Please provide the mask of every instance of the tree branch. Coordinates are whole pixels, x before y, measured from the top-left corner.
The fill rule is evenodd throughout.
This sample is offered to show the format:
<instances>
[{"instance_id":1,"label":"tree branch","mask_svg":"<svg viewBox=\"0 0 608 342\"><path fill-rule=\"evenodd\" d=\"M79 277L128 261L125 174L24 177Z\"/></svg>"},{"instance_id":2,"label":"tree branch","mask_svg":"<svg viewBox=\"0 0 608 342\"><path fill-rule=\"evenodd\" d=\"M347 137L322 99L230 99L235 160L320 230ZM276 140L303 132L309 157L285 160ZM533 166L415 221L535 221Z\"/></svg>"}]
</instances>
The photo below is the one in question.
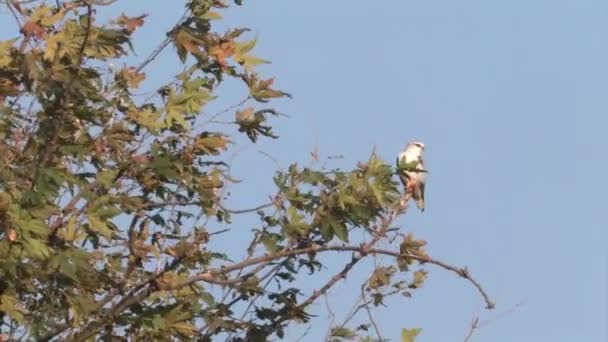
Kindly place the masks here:
<instances>
[{"instance_id":1,"label":"tree branch","mask_svg":"<svg viewBox=\"0 0 608 342\"><path fill-rule=\"evenodd\" d=\"M478 317L476 317L472 320L471 325L469 331L466 337L465 336L464 342L469 342L474 332L478 327L479 320Z\"/></svg>"},{"instance_id":2,"label":"tree branch","mask_svg":"<svg viewBox=\"0 0 608 342\"><path fill-rule=\"evenodd\" d=\"M363 283L361 287L361 296L363 301L363 305L366 311L367 311L368 317L376 333L377 337L379 341L384 341L379 328L373 317L371 310L369 307L369 302L366 296L365 291L365 283Z\"/></svg>"},{"instance_id":3,"label":"tree branch","mask_svg":"<svg viewBox=\"0 0 608 342\"><path fill-rule=\"evenodd\" d=\"M89 39L91 29L92 21L92 12L93 14L92 5L87 1L83 1L84 4L87 9L87 21L85 29L85 35L82 43L79 50L79 57L78 64L79 66L83 63L84 52Z\"/></svg>"}]
</instances>

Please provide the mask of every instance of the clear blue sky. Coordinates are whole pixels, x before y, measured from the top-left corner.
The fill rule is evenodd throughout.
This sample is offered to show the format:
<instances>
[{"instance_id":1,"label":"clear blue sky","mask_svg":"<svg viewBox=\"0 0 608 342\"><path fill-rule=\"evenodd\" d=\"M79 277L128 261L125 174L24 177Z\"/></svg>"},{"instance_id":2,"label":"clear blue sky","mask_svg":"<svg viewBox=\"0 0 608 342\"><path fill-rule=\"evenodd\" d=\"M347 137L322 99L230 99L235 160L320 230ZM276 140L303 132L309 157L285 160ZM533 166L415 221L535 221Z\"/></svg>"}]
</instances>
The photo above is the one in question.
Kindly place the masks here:
<instances>
[{"instance_id":1,"label":"clear blue sky","mask_svg":"<svg viewBox=\"0 0 608 342\"><path fill-rule=\"evenodd\" d=\"M345 155L337 164L345 166L367 158L373 145L389 162L410 138L426 142L429 174L426 213L414 212L399 222L429 242L432 256L467 266L498 303L495 312L483 311L483 302L468 283L434 267L424 288L409 300L396 298L387 309L377 310L377 318L388 337L398 339L400 327L423 327L419 341L462 341L473 316L492 321L476 331L473 341L511 342L516 341L608 341L608 242L607 195L608 101L608 2L600 0L533 0L481 1L477 0L391 1L320 0L294 1L245 1L246 6L228 11L227 22L250 27L259 35L257 54L274 62L261 70L277 77L277 83L295 97L276 105L292 118L276 121L281 141L246 148L235 161L234 175L244 180L230 201L237 208L263 202L269 194L274 163L256 152L261 149L286 166L293 161L307 163L317 140L321 155ZM182 12L181 1L163 1L129 2L122 0L115 7L130 14L147 12L154 23L141 31L136 49L144 55L158 44L160 36ZM358 293L358 279L350 278L331 295L330 302L347 310ZM150 69L150 78L176 69L171 53L163 55ZM328 317L321 315L306 340L315 341L325 335ZM0 14L0 33L11 24L9 15ZM243 94L226 87L226 98L238 99ZM248 219L236 219L247 230Z\"/></svg>"}]
</instances>

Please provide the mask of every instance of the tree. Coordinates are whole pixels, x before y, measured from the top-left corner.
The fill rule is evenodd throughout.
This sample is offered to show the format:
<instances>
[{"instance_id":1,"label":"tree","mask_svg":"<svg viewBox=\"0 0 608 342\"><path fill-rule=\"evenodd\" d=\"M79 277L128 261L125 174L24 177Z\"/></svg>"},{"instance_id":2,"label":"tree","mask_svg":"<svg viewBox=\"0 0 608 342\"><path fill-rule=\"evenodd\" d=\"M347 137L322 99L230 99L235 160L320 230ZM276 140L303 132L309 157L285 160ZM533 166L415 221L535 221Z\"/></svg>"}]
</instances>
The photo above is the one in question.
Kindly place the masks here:
<instances>
[{"instance_id":1,"label":"tree","mask_svg":"<svg viewBox=\"0 0 608 342\"><path fill-rule=\"evenodd\" d=\"M262 341L283 336L290 325L311 320L310 306L337 285L363 260L378 255L392 256L393 263L378 266L361 287L361 304L328 334L328 339L338 341L360 336L368 341L383 339L372 315L373 308L382 304L385 297L400 294L409 295L424 283L427 265L435 265L468 280L480 293L489 309L494 306L480 285L463 269L435 259L425 252L426 242L393 226L396 219L406 213L410 191L399 188L397 173L413 166L404 164L396 168L373 154L350 171L293 165L275 174L276 194L267 203L251 209L233 210L224 205L224 195L232 183L227 152L234 145L230 137L243 133L253 145L260 139L277 139L269 121L281 114L268 104L271 100L290 96L274 86L273 79L258 75L256 66L267 62L251 54L256 43L242 27L217 33L214 22L221 19L221 10L232 5L220 0L186 0L185 13L155 51L138 64L115 69L132 51L133 33L146 22L146 15L121 16L106 24L96 23L96 9L103 6L120 6L120 2L101 0L45 1L6 1L5 5L20 29L18 37L0 42L0 330L4 339L63 340L201 340ZM156 85L156 95L143 99L135 93L159 52L173 48L184 69L168 83ZM219 249L211 242L218 235L217 222L243 234L249 232L230 223L236 214L258 216L244 259L241 250ZM207 111L205 106L216 97L219 84L240 81L248 95L240 102L214 114ZM305 286L307 279L317 277L327 264L328 254L346 254L351 258L318 288L311 290ZM236 117L220 131L213 123L218 117L232 114ZM368 315L370 324L349 326L353 316ZM403 330L403 341L412 341L419 330Z\"/></svg>"}]
</instances>

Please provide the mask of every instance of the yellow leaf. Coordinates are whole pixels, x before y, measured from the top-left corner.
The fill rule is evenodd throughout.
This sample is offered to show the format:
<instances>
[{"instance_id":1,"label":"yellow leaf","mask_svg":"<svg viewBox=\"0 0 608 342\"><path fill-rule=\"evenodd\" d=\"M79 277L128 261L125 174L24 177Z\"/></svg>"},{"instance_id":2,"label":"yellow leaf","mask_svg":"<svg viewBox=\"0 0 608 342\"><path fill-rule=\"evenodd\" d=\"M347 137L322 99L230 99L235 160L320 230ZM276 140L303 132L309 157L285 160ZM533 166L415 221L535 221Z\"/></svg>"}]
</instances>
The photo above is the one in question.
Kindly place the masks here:
<instances>
[{"instance_id":1,"label":"yellow leaf","mask_svg":"<svg viewBox=\"0 0 608 342\"><path fill-rule=\"evenodd\" d=\"M226 150L229 139L225 136L218 134L212 134L204 133L195 141L194 146L198 151L206 154L217 155L223 150Z\"/></svg>"},{"instance_id":2,"label":"yellow leaf","mask_svg":"<svg viewBox=\"0 0 608 342\"><path fill-rule=\"evenodd\" d=\"M255 46L257 42L257 38L252 40L239 43L234 43L235 50L235 54L238 55L243 55L247 53L252 50Z\"/></svg>"},{"instance_id":3,"label":"yellow leaf","mask_svg":"<svg viewBox=\"0 0 608 342\"><path fill-rule=\"evenodd\" d=\"M72 242L81 240L84 236L84 232L78 230L77 220L77 216L71 216L65 228L59 232L59 237L63 239L68 242Z\"/></svg>"},{"instance_id":4,"label":"yellow leaf","mask_svg":"<svg viewBox=\"0 0 608 342\"><path fill-rule=\"evenodd\" d=\"M45 4L43 4L34 10L30 17L30 20L36 22L40 21L45 17L49 16L51 12L50 8Z\"/></svg>"},{"instance_id":5,"label":"yellow leaf","mask_svg":"<svg viewBox=\"0 0 608 342\"><path fill-rule=\"evenodd\" d=\"M402 329L401 334L401 342L415 342L416 338L421 331L421 329L419 328L415 328L413 329Z\"/></svg>"},{"instance_id":6,"label":"yellow leaf","mask_svg":"<svg viewBox=\"0 0 608 342\"><path fill-rule=\"evenodd\" d=\"M186 322L177 322L179 323L175 323L172 325L172 329L174 329L180 334L185 335L189 337L193 335L195 331L195 327L190 323Z\"/></svg>"},{"instance_id":7,"label":"yellow leaf","mask_svg":"<svg viewBox=\"0 0 608 342\"><path fill-rule=\"evenodd\" d=\"M253 70L257 65L264 64L269 64L270 62L266 60L264 60L254 56L249 55L241 58L242 59L237 59L237 62L243 66L247 71L253 71Z\"/></svg>"},{"instance_id":8,"label":"yellow leaf","mask_svg":"<svg viewBox=\"0 0 608 342\"><path fill-rule=\"evenodd\" d=\"M8 40L2 41L0 43L0 68L8 66L12 60L11 56L10 56L13 45L17 39L12 39Z\"/></svg>"},{"instance_id":9,"label":"yellow leaf","mask_svg":"<svg viewBox=\"0 0 608 342\"><path fill-rule=\"evenodd\" d=\"M126 114L130 120L134 121L144 127L153 134L157 133L158 129L162 128L163 124L159 119L161 115L157 112L152 111L150 108L146 108L142 110L137 110L130 111Z\"/></svg>"},{"instance_id":10,"label":"yellow leaf","mask_svg":"<svg viewBox=\"0 0 608 342\"><path fill-rule=\"evenodd\" d=\"M253 107L250 106L242 110L236 112L236 122L239 123L245 123L253 121L254 117L253 115L255 111Z\"/></svg>"},{"instance_id":11,"label":"yellow leaf","mask_svg":"<svg viewBox=\"0 0 608 342\"><path fill-rule=\"evenodd\" d=\"M212 11L207 11L202 17L202 18L210 20L218 20L222 19L222 15L216 12Z\"/></svg>"},{"instance_id":12,"label":"yellow leaf","mask_svg":"<svg viewBox=\"0 0 608 342\"><path fill-rule=\"evenodd\" d=\"M66 38L63 32L61 31L55 34L54 34L47 38L46 43L46 48L44 54L44 58L49 61L50 61L54 60L58 52L59 46L65 39Z\"/></svg>"},{"instance_id":13,"label":"yellow leaf","mask_svg":"<svg viewBox=\"0 0 608 342\"><path fill-rule=\"evenodd\" d=\"M121 75L127 83L128 86L132 88L138 88L139 84L145 79L145 74L141 72L138 72L136 68L132 67L128 67L130 68L126 68L121 71Z\"/></svg>"},{"instance_id":14,"label":"yellow leaf","mask_svg":"<svg viewBox=\"0 0 608 342\"><path fill-rule=\"evenodd\" d=\"M62 8L61 10L54 14L50 16L46 16L40 19L40 23L42 26L49 27L53 26L53 25L61 20L62 20L66 13L65 9Z\"/></svg>"}]
</instances>

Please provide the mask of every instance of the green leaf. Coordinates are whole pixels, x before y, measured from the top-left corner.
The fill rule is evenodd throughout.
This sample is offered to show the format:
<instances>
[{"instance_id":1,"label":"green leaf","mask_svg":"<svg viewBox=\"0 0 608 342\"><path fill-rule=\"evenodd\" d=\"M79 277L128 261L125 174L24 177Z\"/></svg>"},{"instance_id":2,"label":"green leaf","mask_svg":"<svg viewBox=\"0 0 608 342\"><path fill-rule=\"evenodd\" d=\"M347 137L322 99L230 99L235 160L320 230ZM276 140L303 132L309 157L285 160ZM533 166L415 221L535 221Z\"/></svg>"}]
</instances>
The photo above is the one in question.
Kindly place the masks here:
<instances>
[{"instance_id":1,"label":"green leaf","mask_svg":"<svg viewBox=\"0 0 608 342\"><path fill-rule=\"evenodd\" d=\"M276 252L279 248L278 243L281 239L281 236L277 234L271 233L264 233L261 238L260 240L267 250L271 252Z\"/></svg>"},{"instance_id":2,"label":"green leaf","mask_svg":"<svg viewBox=\"0 0 608 342\"><path fill-rule=\"evenodd\" d=\"M321 226L321 233L324 240L325 241L330 241L333 239L334 235L333 227L331 225L328 221L324 221Z\"/></svg>"},{"instance_id":3,"label":"green leaf","mask_svg":"<svg viewBox=\"0 0 608 342\"><path fill-rule=\"evenodd\" d=\"M178 175L176 171L173 167L172 161L168 157L161 156L154 158L150 165L157 175L164 177L174 180L178 178Z\"/></svg>"},{"instance_id":4,"label":"green leaf","mask_svg":"<svg viewBox=\"0 0 608 342\"><path fill-rule=\"evenodd\" d=\"M24 319L23 311L19 302L17 298L11 295L4 294L0 296L0 311L5 313L14 320L21 323Z\"/></svg>"},{"instance_id":5,"label":"green leaf","mask_svg":"<svg viewBox=\"0 0 608 342\"><path fill-rule=\"evenodd\" d=\"M59 232L59 236L64 240L68 242L72 242L77 241L84 238L84 233L78 230L77 217L75 215L70 217L66 225L66 227Z\"/></svg>"},{"instance_id":6,"label":"green leaf","mask_svg":"<svg viewBox=\"0 0 608 342\"><path fill-rule=\"evenodd\" d=\"M113 184L114 186L114 181L118 172L117 170L104 170L97 175L97 179L99 183L103 185L106 188L110 188Z\"/></svg>"},{"instance_id":7,"label":"green leaf","mask_svg":"<svg viewBox=\"0 0 608 342\"><path fill-rule=\"evenodd\" d=\"M403 328L401 331L401 342L415 342L416 338L421 331L421 329L419 328L407 329Z\"/></svg>"},{"instance_id":8,"label":"green leaf","mask_svg":"<svg viewBox=\"0 0 608 342\"><path fill-rule=\"evenodd\" d=\"M24 240L24 247L27 252L34 257L39 258L45 258L50 256L51 252L50 248L46 245L46 241L39 240L34 238L24 237L23 242Z\"/></svg>"},{"instance_id":9,"label":"green leaf","mask_svg":"<svg viewBox=\"0 0 608 342\"><path fill-rule=\"evenodd\" d=\"M334 337L338 337L345 338L351 340L355 337L357 336L353 331L347 328L341 327L336 327L331 329L331 336Z\"/></svg>"},{"instance_id":10,"label":"green leaf","mask_svg":"<svg viewBox=\"0 0 608 342\"><path fill-rule=\"evenodd\" d=\"M348 242L348 231L347 227L345 223L337 220L332 217L329 217L329 221L332 228L332 230L339 239L345 242Z\"/></svg>"},{"instance_id":11,"label":"green leaf","mask_svg":"<svg viewBox=\"0 0 608 342\"><path fill-rule=\"evenodd\" d=\"M111 240L114 232L110 229L106 222L92 214L90 214L86 217L88 217L89 226L91 230L95 232L100 234L108 240Z\"/></svg>"}]
</instances>

